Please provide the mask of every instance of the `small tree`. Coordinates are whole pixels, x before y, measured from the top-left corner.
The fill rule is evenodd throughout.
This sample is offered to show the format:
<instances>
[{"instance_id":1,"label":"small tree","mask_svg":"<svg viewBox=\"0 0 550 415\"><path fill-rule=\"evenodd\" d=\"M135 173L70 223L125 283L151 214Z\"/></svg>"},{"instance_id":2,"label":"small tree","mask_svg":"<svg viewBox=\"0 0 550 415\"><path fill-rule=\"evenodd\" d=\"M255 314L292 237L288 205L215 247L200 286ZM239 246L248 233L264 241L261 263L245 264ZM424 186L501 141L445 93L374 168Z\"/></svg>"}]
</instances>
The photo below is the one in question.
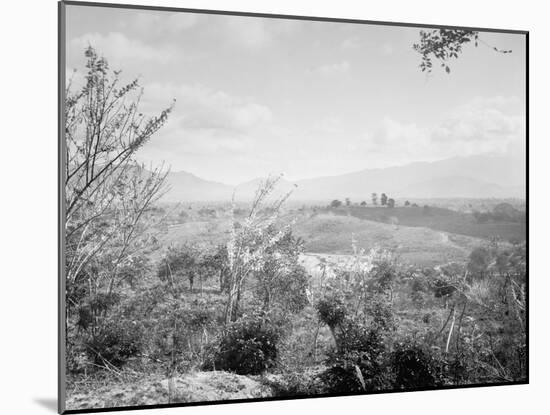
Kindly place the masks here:
<instances>
[{"instance_id":1,"label":"small tree","mask_svg":"<svg viewBox=\"0 0 550 415\"><path fill-rule=\"evenodd\" d=\"M333 208L340 208L338 207L342 206L342 202L339 200L336 199L334 200L330 203L330 207Z\"/></svg>"},{"instance_id":2,"label":"small tree","mask_svg":"<svg viewBox=\"0 0 550 415\"><path fill-rule=\"evenodd\" d=\"M411 205L409 201L407 199L404 204L406 206L410 206Z\"/></svg>"},{"instance_id":3,"label":"small tree","mask_svg":"<svg viewBox=\"0 0 550 415\"><path fill-rule=\"evenodd\" d=\"M387 202L388 209L389 208L394 208L395 206L395 200L393 198L389 198Z\"/></svg>"},{"instance_id":4,"label":"small tree","mask_svg":"<svg viewBox=\"0 0 550 415\"><path fill-rule=\"evenodd\" d=\"M372 193L371 196L372 203L373 205L377 205L378 203L378 198L377 193Z\"/></svg>"},{"instance_id":5,"label":"small tree","mask_svg":"<svg viewBox=\"0 0 550 415\"><path fill-rule=\"evenodd\" d=\"M382 206L385 206L387 203L388 198L386 194L382 192L380 200Z\"/></svg>"},{"instance_id":6,"label":"small tree","mask_svg":"<svg viewBox=\"0 0 550 415\"><path fill-rule=\"evenodd\" d=\"M288 227L278 231L274 234L270 231L278 218L281 206L290 195L290 192L270 204L268 209L262 209L282 176L268 178L259 185L248 214L242 223L234 222L230 239L227 244L228 264L228 294L225 313L225 322L229 323L234 321L238 318L239 306L241 300L243 285L247 277L254 272L260 271L264 266L267 252L275 246L286 234Z\"/></svg>"},{"instance_id":7,"label":"small tree","mask_svg":"<svg viewBox=\"0 0 550 415\"><path fill-rule=\"evenodd\" d=\"M491 254L487 248L481 247L476 248L470 253L469 260L467 267L469 272L474 276L480 279L483 279L487 273L491 262Z\"/></svg>"},{"instance_id":8,"label":"small tree","mask_svg":"<svg viewBox=\"0 0 550 415\"><path fill-rule=\"evenodd\" d=\"M124 85L120 85L119 72L110 70L107 60L99 56L91 46L85 50L87 72L82 87L74 87L70 81L65 92L65 154L64 161L66 262L65 267L68 323L75 317L72 312L86 309L91 313L87 330L91 340L87 343L94 344L105 334L111 301L124 283L130 278L141 273L140 254L153 236L149 231L153 224L149 212L150 207L163 195L166 173L161 167L148 171L135 160L135 155L165 123L172 108L165 109L157 116L148 118L141 113L138 108L142 93L136 80ZM108 300L109 307L92 307L100 298Z\"/></svg>"},{"instance_id":9,"label":"small tree","mask_svg":"<svg viewBox=\"0 0 550 415\"><path fill-rule=\"evenodd\" d=\"M181 279L187 279L189 284L189 289L193 291L193 285L196 277L200 272L201 264L199 251L193 247L184 245L180 247L170 247L160 263L158 271L158 276L161 280L170 282L175 287L181 287Z\"/></svg>"},{"instance_id":10,"label":"small tree","mask_svg":"<svg viewBox=\"0 0 550 415\"><path fill-rule=\"evenodd\" d=\"M227 246L223 244L216 246L215 252L206 255L203 260L204 265L209 268L213 270L217 274L219 282L219 289L222 293L227 287L227 280L229 269L228 261Z\"/></svg>"},{"instance_id":11,"label":"small tree","mask_svg":"<svg viewBox=\"0 0 550 415\"><path fill-rule=\"evenodd\" d=\"M370 282L374 291L383 294L387 294L391 303L393 300L393 293L394 285L398 275L394 262L391 260L386 259L384 260L378 260L375 262L370 274Z\"/></svg>"},{"instance_id":12,"label":"small tree","mask_svg":"<svg viewBox=\"0 0 550 415\"><path fill-rule=\"evenodd\" d=\"M351 202L350 198L345 198L345 203L348 208L351 204Z\"/></svg>"},{"instance_id":13,"label":"small tree","mask_svg":"<svg viewBox=\"0 0 550 415\"><path fill-rule=\"evenodd\" d=\"M360 204L360 206L364 207L368 204L367 203L366 201L362 201Z\"/></svg>"},{"instance_id":14,"label":"small tree","mask_svg":"<svg viewBox=\"0 0 550 415\"><path fill-rule=\"evenodd\" d=\"M257 279L256 292L262 303L264 311L269 312L272 306L276 304L283 307L287 313L301 310L307 304L307 299L306 292L308 284L308 276L304 268L299 263L299 256L303 251L303 240L300 238L295 238L289 228L283 237L273 246L266 250L265 256L262 268L254 273ZM273 226L268 232L274 235L279 231Z\"/></svg>"}]
</instances>

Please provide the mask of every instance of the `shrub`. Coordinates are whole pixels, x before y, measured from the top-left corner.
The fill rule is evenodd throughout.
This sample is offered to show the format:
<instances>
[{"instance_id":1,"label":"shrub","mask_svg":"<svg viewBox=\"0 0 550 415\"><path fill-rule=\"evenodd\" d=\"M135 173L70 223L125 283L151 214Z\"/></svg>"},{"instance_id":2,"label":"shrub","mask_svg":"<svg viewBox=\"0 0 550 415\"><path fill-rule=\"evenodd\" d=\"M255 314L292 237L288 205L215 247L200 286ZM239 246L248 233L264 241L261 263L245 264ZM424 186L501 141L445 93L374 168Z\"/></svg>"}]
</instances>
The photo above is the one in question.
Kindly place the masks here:
<instances>
[{"instance_id":1,"label":"shrub","mask_svg":"<svg viewBox=\"0 0 550 415\"><path fill-rule=\"evenodd\" d=\"M320 320L332 329L333 329L343 322L347 313L343 297L337 293L329 293L319 300L316 307Z\"/></svg>"},{"instance_id":2,"label":"shrub","mask_svg":"<svg viewBox=\"0 0 550 415\"><path fill-rule=\"evenodd\" d=\"M195 278L200 275L201 269L201 260L199 250L193 246L184 245L175 247L169 247L159 264L157 272L157 277L164 282L170 281L174 288L183 289L183 280L187 279L189 283L189 287L192 291Z\"/></svg>"},{"instance_id":3,"label":"shrub","mask_svg":"<svg viewBox=\"0 0 550 415\"><path fill-rule=\"evenodd\" d=\"M390 358L390 365L395 377L393 383L394 388L399 389L424 388L431 388L441 386L443 382L442 377L441 363L428 349L424 348L417 344L406 340L405 342L397 344Z\"/></svg>"},{"instance_id":4,"label":"shrub","mask_svg":"<svg viewBox=\"0 0 550 415\"><path fill-rule=\"evenodd\" d=\"M372 318L371 325L366 325L362 318L348 316L342 296L337 293L332 293L322 298L317 305L317 309L320 319L330 327L336 344L336 349L328 354L326 362L330 367L318 376L326 393L347 393L382 389L386 383L385 379L384 362L385 343L383 334L392 326L393 318L391 308L383 308L380 302L374 301L368 311Z\"/></svg>"},{"instance_id":5,"label":"shrub","mask_svg":"<svg viewBox=\"0 0 550 415\"><path fill-rule=\"evenodd\" d=\"M326 393L344 393L379 390L389 385L386 367L386 340L388 333L395 328L393 312L391 306L379 296L374 296L367 302L364 315L348 313L342 292L336 291L324 296L318 303L316 307L320 320L329 326L336 342L336 349L328 354L326 362L330 367L319 376Z\"/></svg>"},{"instance_id":6,"label":"shrub","mask_svg":"<svg viewBox=\"0 0 550 415\"><path fill-rule=\"evenodd\" d=\"M302 310L308 304L307 291L309 284L309 276L305 268L298 263L299 255L303 250L303 239L293 236L291 231L285 230L276 243L264 251L262 267L253 273L257 283L254 290L255 297L262 303L262 309L268 313L275 307L283 308L285 312L296 313ZM279 232L273 227L267 231L275 235Z\"/></svg>"},{"instance_id":7,"label":"shrub","mask_svg":"<svg viewBox=\"0 0 550 415\"><path fill-rule=\"evenodd\" d=\"M249 317L245 316L228 326L222 334L214 350L213 355L212 364L206 363L206 367L234 372L238 374L259 374L276 365L278 354L277 345L280 339L280 330L266 318L257 316Z\"/></svg>"},{"instance_id":8,"label":"shrub","mask_svg":"<svg viewBox=\"0 0 550 415\"><path fill-rule=\"evenodd\" d=\"M96 364L102 366L108 366L110 364L116 367L121 367L127 362L129 358L137 355L141 352L143 345L144 332L142 325L136 322L117 318L113 318L104 324L100 332L85 342L86 352L88 358Z\"/></svg>"},{"instance_id":9,"label":"shrub","mask_svg":"<svg viewBox=\"0 0 550 415\"><path fill-rule=\"evenodd\" d=\"M202 358L206 344L206 335L214 324L216 316L220 312L214 307L209 307L196 301L191 302L178 300L172 300L158 306L151 315L150 322L151 355L158 359L169 359L172 365L182 365L187 364L195 357Z\"/></svg>"},{"instance_id":10,"label":"shrub","mask_svg":"<svg viewBox=\"0 0 550 415\"><path fill-rule=\"evenodd\" d=\"M452 296L456 290L455 286L449 278L443 276L439 276L434 279L431 285L433 291L436 298L448 298Z\"/></svg>"},{"instance_id":11,"label":"shrub","mask_svg":"<svg viewBox=\"0 0 550 415\"><path fill-rule=\"evenodd\" d=\"M478 279L482 279L485 277L491 263L492 262L491 253L487 248L483 247L473 249L469 257L469 261L467 265L467 269L472 275Z\"/></svg>"},{"instance_id":12,"label":"shrub","mask_svg":"<svg viewBox=\"0 0 550 415\"><path fill-rule=\"evenodd\" d=\"M420 276L415 276L413 280L411 281L410 286L410 298L414 304L421 308L424 302L424 294L427 290L427 285L425 280Z\"/></svg>"},{"instance_id":13,"label":"shrub","mask_svg":"<svg viewBox=\"0 0 550 415\"><path fill-rule=\"evenodd\" d=\"M321 374L320 378L324 385L326 393L344 393L379 390L388 385L384 359L386 348L381 330L376 327L368 327L349 319L342 325L338 340L339 347L333 352L328 355L327 363L332 366Z\"/></svg>"},{"instance_id":14,"label":"shrub","mask_svg":"<svg viewBox=\"0 0 550 415\"><path fill-rule=\"evenodd\" d=\"M266 382L273 392L273 396L278 397L285 397L308 396L316 394L323 393L324 388L319 379L314 373L302 372L288 372L272 380L267 380Z\"/></svg>"},{"instance_id":15,"label":"shrub","mask_svg":"<svg viewBox=\"0 0 550 415\"><path fill-rule=\"evenodd\" d=\"M320 374L319 378L323 385L324 393L332 393L341 394L362 392L366 390L363 389L361 381L354 366L345 367L345 366L336 365L329 368Z\"/></svg>"},{"instance_id":16,"label":"shrub","mask_svg":"<svg viewBox=\"0 0 550 415\"><path fill-rule=\"evenodd\" d=\"M371 300L367 306L367 311L371 319L371 327L374 329L380 330L384 332L394 331L396 327L396 322L393 310L392 305L385 301L384 301L377 297L376 297Z\"/></svg>"},{"instance_id":17,"label":"shrub","mask_svg":"<svg viewBox=\"0 0 550 415\"><path fill-rule=\"evenodd\" d=\"M77 309L77 317L78 315L77 325L80 329L87 330L97 330L98 321L100 320L99 316L103 316L113 309L120 301L120 296L117 294L110 294L98 293L85 302L83 300L81 304Z\"/></svg>"}]
</instances>

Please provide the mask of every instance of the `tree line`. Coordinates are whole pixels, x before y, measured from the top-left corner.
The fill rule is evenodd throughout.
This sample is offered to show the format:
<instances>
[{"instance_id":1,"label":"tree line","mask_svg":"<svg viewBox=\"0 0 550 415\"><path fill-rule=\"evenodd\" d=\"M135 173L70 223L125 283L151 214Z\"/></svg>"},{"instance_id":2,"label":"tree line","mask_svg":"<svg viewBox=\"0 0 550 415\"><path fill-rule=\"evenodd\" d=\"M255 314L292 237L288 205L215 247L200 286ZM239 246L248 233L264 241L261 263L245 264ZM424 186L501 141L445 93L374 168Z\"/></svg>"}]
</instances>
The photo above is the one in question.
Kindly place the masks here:
<instances>
[{"instance_id":1,"label":"tree line","mask_svg":"<svg viewBox=\"0 0 550 415\"><path fill-rule=\"evenodd\" d=\"M371 206L384 206L389 208L393 208L396 206L396 202L394 198L388 197L386 193L381 193L380 198L379 198L377 193L371 193ZM345 198L344 202L338 199L335 199L330 202L329 207L334 208L338 208L344 206L349 207L353 204L350 198ZM404 206L408 206L419 207L416 203L411 204L408 199L404 202ZM360 207L365 207L369 204L364 200L359 203Z\"/></svg>"}]
</instances>

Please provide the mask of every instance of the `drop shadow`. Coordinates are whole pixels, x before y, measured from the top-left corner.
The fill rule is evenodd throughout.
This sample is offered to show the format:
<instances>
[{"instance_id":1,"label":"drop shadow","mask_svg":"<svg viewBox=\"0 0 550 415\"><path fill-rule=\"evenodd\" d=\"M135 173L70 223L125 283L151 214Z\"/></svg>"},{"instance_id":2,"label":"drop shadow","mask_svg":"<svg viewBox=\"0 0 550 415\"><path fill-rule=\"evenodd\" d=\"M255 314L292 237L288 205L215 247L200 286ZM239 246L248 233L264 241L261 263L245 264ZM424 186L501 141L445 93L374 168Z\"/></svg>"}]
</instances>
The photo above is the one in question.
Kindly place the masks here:
<instances>
[{"instance_id":1,"label":"drop shadow","mask_svg":"<svg viewBox=\"0 0 550 415\"><path fill-rule=\"evenodd\" d=\"M51 398L36 398L35 397L34 402L43 407L55 413L57 413L57 399Z\"/></svg>"}]
</instances>

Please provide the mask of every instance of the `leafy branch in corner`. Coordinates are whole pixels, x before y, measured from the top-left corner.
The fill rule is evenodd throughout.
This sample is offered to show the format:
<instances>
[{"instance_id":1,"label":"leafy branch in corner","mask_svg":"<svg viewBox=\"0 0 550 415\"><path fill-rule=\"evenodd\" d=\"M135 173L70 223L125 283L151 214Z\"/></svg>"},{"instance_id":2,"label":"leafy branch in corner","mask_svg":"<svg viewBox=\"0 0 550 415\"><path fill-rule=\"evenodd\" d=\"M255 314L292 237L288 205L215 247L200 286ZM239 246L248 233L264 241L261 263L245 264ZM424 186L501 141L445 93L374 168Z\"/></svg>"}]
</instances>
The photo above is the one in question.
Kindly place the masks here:
<instances>
[{"instance_id":1,"label":"leafy branch in corner","mask_svg":"<svg viewBox=\"0 0 550 415\"><path fill-rule=\"evenodd\" d=\"M437 29L429 31L420 30L420 42L413 45L413 49L422 55L422 59L420 65L421 71L431 73L433 65L433 60L439 61L441 67L445 69L446 73L450 73L449 60L457 58L462 51L463 46L473 41L476 48L480 42L481 43L499 53L507 54L513 52L510 50L502 50L491 46L479 38L479 32L471 30Z\"/></svg>"}]
</instances>

